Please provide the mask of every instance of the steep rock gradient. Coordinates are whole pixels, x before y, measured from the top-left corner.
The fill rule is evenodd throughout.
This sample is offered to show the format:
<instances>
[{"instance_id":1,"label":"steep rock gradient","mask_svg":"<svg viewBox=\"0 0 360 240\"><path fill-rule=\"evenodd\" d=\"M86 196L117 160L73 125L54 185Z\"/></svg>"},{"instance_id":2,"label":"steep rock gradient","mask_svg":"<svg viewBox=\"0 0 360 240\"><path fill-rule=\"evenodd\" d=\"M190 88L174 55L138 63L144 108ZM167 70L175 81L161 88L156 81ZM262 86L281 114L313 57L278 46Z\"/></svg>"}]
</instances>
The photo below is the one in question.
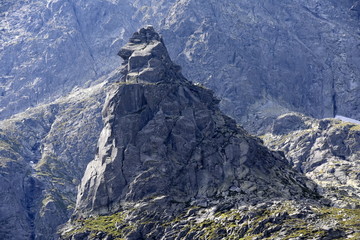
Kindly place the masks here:
<instances>
[{"instance_id":1,"label":"steep rock gradient","mask_svg":"<svg viewBox=\"0 0 360 240\"><path fill-rule=\"evenodd\" d=\"M217 105L219 101L215 98L210 90L194 85L184 78L180 72L180 67L172 63L160 36L150 26L141 29L133 35L129 43L120 50L119 54L124 60L122 71L124 75L120 81L114 85L107 98L103 111L104 127L100 136L96 158L89 163L79 189L75 213L75 218L88 218L93 215L107 215L116 213L120 210L138 209L138 205L145 205L147 210L133 215L134 221L145 216L155 223L141 233L135 230L127 236L132 239L142 239L155 230L156 238L160 238L164 219L171 219L183 212L190 206L200 207L221 206L228 202L232 204L244 202L256 204L260 202L275 199L298 200L302 198L317 196L309 187L314 187L311 183L290 168L285 159L279 153L268 151L259 140L250 136L230 118L221 113ZM73 236L72 227L63 229L63 238Z\"/></svg>"},{"instance_id":2,"label":"steep rock gradient","mask_svg":"<svg viewBox=\"0 0 360 240\"><path fill-rule=\"evenodd\" d=\"M358 1L267 1L263 2L241 1L206 2L202 1L134 1L98 0L90 1L53 0L13 1L5 0L0 2L0 98L1 118L6 118L27 108L68 93L75 85L88 86L89 80L97 78L94 70L100 75L113 69L117 64L116 51L132 32L143 23L158 25L167 42L172 58L182 65L186 76L213 89L222 100L220 107L249 129L256 130L264 127L263 120L294 109L315 116L322 116L322 111L332 114L332 109L340 109L337 114L359 119L356 111L358 91L357 83L358 61L357 37L358 27ZM8 120L0 122L1 136L5 143L1 145L1 165L7 164L1 176L4 184L1 210L6 210L0 214L1 220L8 219L9 212L14 211L12 221L20 227L2 224L4 231L10 236L30 236L30 233L22 233L21 229L34 229L37 224L22 211L27 208L23 196L31 201L34 194L25 194L26 189L41 188L43 184L27 184L32 172L31 161L40 165L42 178L47 190L38 200L39 205L29 213L45 209L47 213L41 223L49 233L55 231L54 226L65 220L70 213L75 200L75 186L82 176L84 168L93 156L98 135L102 125L96 115L100 110L99 104L103 98L102 93L95 97L91 89L87 91L73 91L81 94L75 98L73 93L68 97L60 99L60 112L48 105L31 109ZM324 86L335 79L334 90L342 94L330 96L331 91L310 90L318 85L310 79L323 79ZM313 98L327 98L326 108L319 105ZM54 197L58 189L66 193L66 198ZM268 94L263 96L258 93L271 89L272 95ZM314 59L310 54L314 48L319 53ZM234 51L237 64L227 64L232 61ZM331 70L332 74L324 74L323 68ZM305 80L298 84L297 76ZM262 67L251 71L253 65ZM303 107L305 101L314 102ZM61 211L61 221L56 221ZM266 50L273 45L273 51ZM188 54L193 60L186 60ZM247 109L249 98L252 102ZM85 103L89 98L93 103ZM57 209L68 209L64 211L52 210ZM37 124L46 125L44 129ZM275 72L272 76L266 72ZM14 209L12 203L18 205ZM264 81L259 84L259 78Z\"/></svg>"}]
</instances>

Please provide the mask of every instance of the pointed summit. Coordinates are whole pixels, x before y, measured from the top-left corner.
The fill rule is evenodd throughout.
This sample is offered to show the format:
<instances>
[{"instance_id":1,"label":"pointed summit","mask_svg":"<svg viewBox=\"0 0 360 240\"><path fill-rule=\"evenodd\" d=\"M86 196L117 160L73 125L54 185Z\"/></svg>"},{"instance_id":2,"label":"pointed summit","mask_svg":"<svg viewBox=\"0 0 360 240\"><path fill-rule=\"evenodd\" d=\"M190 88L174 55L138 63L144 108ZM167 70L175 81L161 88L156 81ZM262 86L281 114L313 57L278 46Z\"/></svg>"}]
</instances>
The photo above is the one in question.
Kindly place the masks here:
<instances>
[{"instance_id":1,"label":"pointed summit","mask_svg":"<svg viewBox=\"0 0 360 240\"><path fill-rule=\"evenodd\" d=\"M294 171L280 153L270 151L262 145L259 139L250 136L231 119L219 110L218 101L210 90L193 84L185 79L171 61L161 38L150 26L135 33L126 46L118 53L124 59L123 68L125 75L121 80L127 84L114 84L108 95L103 109L104 127L99 137L98 150L94 160L89 163L79 188L74 218L81 221L73 221L65 231L64 239L72 239L73 229L79 229L82 219L98 215L107 215L117 223L111 239L118 237L126 239L175 239L172 234L178 235L178 239L182 239L187 233L182 235L179 230L173 232L170 226L178 219L185 217L187 213L200 214L217 210L219 215L223 208L229 210L237 205L254 205L265 201L286 200L297 200L318 196L311 189L315 186L300 174ZM76 231L82 238L91 232ZM186 239L201 239L190 234Z\"/></svg>"},{"instance_id":2,"label":"pointed summit","mask_svg":"<svg viewBox=\"0 0 360 240\"><path fill-rule=\"evenodd\" d=\"M98 152L95 158L88 166L79 189L76 210L76 215L86 217L92 214L110 214L134 204L142 202L148 204L150 199L162 199L164 204L178 203L205 206L214 205L217 199L234 196L235 201L247 201L266 198L300 198L305 194L304 189L310 192L301 176L291 170L286 161L278 154L273 153L261 145L260 141L250 136L242 129L236 126L236 122L222 113L218 107L218 101L210 90L192 84L183 77L171 61L161 38L150 26L134 34L129 43L122 48L119 54L124 60L123 66L125 73L123 80L126 84L114 84L114 89L108 96L103 110L104 118L104 127L99 139ZM154 206L148 211L158 212Z\"/></svg>"},{"instance_id":3,"label":"pointed summit","mask_svg":"<svg viewBox=\"0 0 360 240\"><path fill-rule=\"evenodd\" d=\"M186 81L180 72L181 68L173 63L170 58L167 50L160 35L156 32L152 26L147 26L134 33L127 44L119 51L118 55L123 58L122 71L124 75L122 81L135 83L148 82L154 83L157 82L164 82Z\"/></svg>"}]
</instances>

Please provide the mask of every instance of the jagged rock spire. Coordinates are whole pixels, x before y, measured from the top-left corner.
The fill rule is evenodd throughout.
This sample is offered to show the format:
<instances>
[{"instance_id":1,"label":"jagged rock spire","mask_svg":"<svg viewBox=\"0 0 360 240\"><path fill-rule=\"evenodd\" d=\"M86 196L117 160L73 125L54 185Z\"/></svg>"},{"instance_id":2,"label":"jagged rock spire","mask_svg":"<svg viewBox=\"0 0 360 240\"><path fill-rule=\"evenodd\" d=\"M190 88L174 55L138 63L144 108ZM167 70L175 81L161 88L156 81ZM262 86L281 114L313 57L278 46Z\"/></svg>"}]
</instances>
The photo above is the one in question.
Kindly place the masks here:
<instances>
[{"instance_id":1,"label":"jagged rock spire","mask_svg":"<svg viewBox=\"0 0 360 240\"><path fill-rule=\"evenodd\" d=\"M192 204L202 206L215 203L217 199L237 195L235 200L252 201L256 199L282 197L287 199L299 197L303 197L304 189L308 190L302 177L291 170L286 161L278 154L273 153L261 145L260 141L250 136L241 128L237 127L236 122L219 111L218 101L210 90L192 84L185 79L171 61L161 38L150 26L134 34L129 43L121 49L119 55L124 58L124 79L128 84L115 84L104 105L104 127L99 139L98 152L94 160L88 166L80 185L76 208L76 215L85 217L91 214L109 214L137 203L160 198L167 203ZM156 213L155 207L150 210Z\"/></svg>"},{"instance_id":2,"label":"jagged rock spire","mask_svg":"<svg viewBox=\"0 0 360 240\"><path fill-rule=\"evenodd\" d=\"M147 26L134 33L127 44L119 51L118 55L123 58L122 72L124 75L122 81L137 83L142 82L153 82L151 83L167 81L165 82L178 81L185 81L185 79L180 72L181 68L173 63L170 58L161 36L156 32L152 26Z\"/></svg>"}]
</instances>

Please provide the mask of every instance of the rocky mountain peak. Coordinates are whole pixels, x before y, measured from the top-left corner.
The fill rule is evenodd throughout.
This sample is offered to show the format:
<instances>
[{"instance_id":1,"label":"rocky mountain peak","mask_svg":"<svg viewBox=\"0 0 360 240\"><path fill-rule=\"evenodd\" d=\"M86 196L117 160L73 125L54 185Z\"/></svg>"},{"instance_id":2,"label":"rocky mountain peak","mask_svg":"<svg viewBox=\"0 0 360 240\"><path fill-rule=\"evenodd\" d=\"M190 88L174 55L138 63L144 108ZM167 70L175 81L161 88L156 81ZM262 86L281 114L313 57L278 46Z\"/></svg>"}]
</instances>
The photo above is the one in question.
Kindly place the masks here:
<instances>
[{"instance_id":1,"label":"rocky mountain peak","mask_svg":"<svg viewBox=\"0 0 360 240\"><path fill-rule=\"evenodd\" d=\"M166 81L185 81L185 79L180 72L181 68L173 63L170 58L161 36L156 32L152 26L147 26L134 33L127 44L119 51L118 55L123 58L124 61L122 65L122 72L124 76L123 81L130 82L150 82L152 83Z\"/></svg>"},{"instance_id":2,"label":"rocky mountain peak","mask_svg":"<svg viewBox=\"0 0 360 240\"><path fill-rule=\"evenodd\" d=\"M219 110L218 101L210 90L190 83L179 72L169 57L162 40L151 26L137 31L127 44L121 49L119 54L124 60L123 67L125 74L120 83L113 84L113 88L108 96L103 110L104 118L104 126L98 142L98 152L94 160L90 162L80 185L75 214L86 217L95 214L110 214L134 204L142 203L148 204L155 199L161 200L162 205L176 203L181 205L180 209L190 205L207 207L220 199L231 199L234 195L238 201L257 201L264 198L279 198L294 199L306 195L307 183L301 176L292 171L280 154L272 152L265 148L258 139L250 136L230 118L225 115ZM155 207L151 207L149 212L156 212Z\"/></svg>"}]
</instances>

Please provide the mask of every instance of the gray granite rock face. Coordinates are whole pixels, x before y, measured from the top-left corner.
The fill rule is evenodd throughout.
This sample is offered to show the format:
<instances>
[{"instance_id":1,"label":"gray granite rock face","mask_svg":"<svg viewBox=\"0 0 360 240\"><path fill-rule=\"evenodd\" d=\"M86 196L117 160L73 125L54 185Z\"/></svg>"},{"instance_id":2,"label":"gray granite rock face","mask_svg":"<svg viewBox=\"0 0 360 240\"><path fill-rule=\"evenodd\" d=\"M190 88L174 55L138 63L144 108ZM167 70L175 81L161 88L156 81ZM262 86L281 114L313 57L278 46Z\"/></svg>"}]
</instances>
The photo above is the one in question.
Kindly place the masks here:
<instances>
[{"instance_id":1,"label":"gray granite rock face","mask_svg":"<svg viewBox=\"0 0 360 240\"><path fill-rule=\"evenodd\" d=\"M0 200L0 219L1 223L0 230L0 236L4 239L30 239L32 230L31 222L28 215L27 202L30 203L26 190L29 178L28 179L27 173L30 169L26 164L22 163L10 162L11 160L7 163L7 167L1 165L0 174L0 179L1 183L0 188L1 193ZM4 155L4 149L1 149L1 154ZM3 165L4 160L2 157L1 161Z\"/></svg>"},{"instance_id":2,"label":"gray granite rock face","mask_svg":"<svg viewBox=\"0 0 360 240\"><path fill-rule=\"evenodd\" d=\"M155 32L152 26L148 26L147 28L143 28L138 32L136 32L125 46L121 48L118 54L124 60L121 68L121 72L125 77L121 80L130 83L138 83L145 82L156 83L165 81L175 83L181 81L187 81L180 72L181 67L172 62L162 39L159 34Z\"/></svg>"},{"instance_id":3,"label":"gray granite rock face","mask_svg":"<svg viewBox=\"0 0 360 240\"><path fill-rule=\"evenodd\" d=\"M166 198L166 204L173 202L188 204L192 202L205 206L215 199L237 193L245 199L282 198L286 199L297 198L306 195L303 189L307 189L306 182L301 176L291 170L284 159L280 155L268 151L257 139L250 136L241 128L237 126L235 121L221 113L218 107L218 101L209 90L192 84L181 75L179 68L171 62L162 40L152 27L139 29L119 53L124 59L122 69L125 74L113 87L107 98L103 111L104 127L100 135L97 156L88 166L79 189L75 215L87 217L91 215L113 213L130 203L145 202L155 198ZM162 72L154 76L145 72ZM294 178L293 184L285 184ZM157 211L150 208L149 211Z\"/></svg>"},{"instance_id":4,"label":"gray granite rock face","mask_svg":"<svg viewBox=\"0 0 360 240\"><path fill-rule=\"evenodd\" d=\"M185 76L201 83L213 90L222 101L221 106L224 112L235 118L248 130L264 132L273 118L290 111L294 111L318 118L342 115L360 120L359 102L360 90L359 69L360 51L358 47L359 19L356 11L350 10L351 6L355 7L358 1L325 1L321 0L311 1L239 1L233 0L221 1L209 1L187 0L176 3L162 26L162 31L174 60L183 67Z\"/></svg>"},{"instance_id":5,"label":"gray granite rock face","mask_svg":"<svg viewBox=\"0 0 360 240\"><path fill-rule=\"evenodd\" d=\"M352 6L350 9L351 10L352 10L359 13L360 11L360 1L356 1Z\"/></svg>"},{"instance_id":6,"label":"gray granite rock face","mask_svg":"<svg viewBox=\"0 0 360 240\"><path fill-rule=\"evenodd\" d=\"M51 101L55 97L66 94L75 86L84 86L118 66L116 52L135 29L145 24L151 24L158 28L165 37L172 58L183 67L185 76L214 90L216 95L221 99L221 108L243 125L247 130L264 132L274 118L289 111L296 111L318 118L339 115L359 119L359 51L358 46L359 19L357 10L358 2L353 0L341 1L332 0L282 1L266 1L260 2L227 0L222 2L190 0L182 1L117 1L97 0L93 1L53 0L49 1L3 1L0 10L2 18L1 25L0 78L0 118L5 118L39 103Z\"/></svg>"},{"instance_id":7,"label":"gray granite rock face","mask_svg":"<svg viewBox=\"0 0 360 240\"><path fill-rule=\"evenodd\" d=\"M66 94L76 85L85 86L88 82L118 66L117 50L134 30L144 23L154 24L164 35L172 58L182 65L186 76L213 89L221 100L220 107L250 130L262 130L279 114L295 110L318 117L337 114L358 119L358 55L357 40L358 24L357 1L267 1L263 2L249 1L225 1L221 2L203 1L74 1L70 0L44 1L16 1L2 0L0 6L0 118L6 118L31 106L50 101L58 96ZM3 134L8 142L8 135L20 134L23 139L20 143L21 155L9 155L9 151L1 151L1 164L15 158L16 162L5 166L2 177L4 184L1 192L7 192L1 200L0 208L7 210L1 216L16 216L9 225L3 226L9 236L31 236L33 220L28 218L24 204L20 199L30 195L22 192L23 179L30 180L27 169L31 169L30 161L39 162L42 158L44 163L38 173L50 175L44 177L47 189L59 188L61 192L67 192L70 200L64 203L71 208L65 211L54 211L54 202L64 202L62 198L45 200L45 217L34 225L43 226L43 232L49 231L49 219L54 227L68 216L75 198L75 187L87 162L92 158L99 129L102 125L95 116L99 110L91 109L90 113L79 108L91 108L97 102L76 105L69 97L61 103L66 107L54 115L56 120L49 136L46 135L50 129L29 131L29 118L38 123L52 111L40 111L41 115L24 116L10 120L11 129L5 122L0 122L0 127L7 130ZM42 154L36 145L43 142L47 147ZM344 180L343 171L347 165L343 163L338 178ZM58 178L66 177L68 187L62 185ZM53 194L49 191L43 197L40 202ZM85 93L78 101L86 99L90 93ZM60 167L53 171L49 166ZM16 207L10 207L13 202L17 202ZM28 111L37 111L37 107ZM8 144L1 146L8 148Z\"/></svg>"},{"instance_id":8,"label":"gray granite rock face","mask_svg":"<svg viewBox=\"0 0 360 240\"><path fill-rule=\"evenodd\" d=\"M1 190L0 205L0 222L2 223L0 227L0 238L5 239L35 239L35 220L39 213L38 203L42 201L42 191L44 188L44 182L40 181L34 174L33 163L38 161L40 153L40 139L44 137L49 129L53 119L51 114L45 115L40 113L32 115L32 117L2 121L0 125L0 176L1 182L0 186Z\"/></svg>"},{"instance_id":9,"label":"gray granite rock face","mask_svg":"<svg viewBox=\"0 0 360 240\"><path fill-rule=\"evenodd\" d=\"M166 8L172 1L149 1L145 2L137 1L119 1L97 0L93 1L55 0L32 0L30 1L1 1L0 8L0 64L0 119L7 118L28 108L52 101L59 97L66 95L75 87L83 87L91 85L93 81L114 70L119 64L119 59L116 55L116 51L123 45L128 38L140 25L143 20L145 12L161 18L163 14L152 11L167 13ZM164 5L157 10L156 5Z\"/></svg>"},{"instance_id":10,"label":"gray granite rock face","mask_svg":"<svg viewBox=\"0 0 360 240\"><path fill-rule=\"evenodd\" d=\"M57 100L49 104L28 110L9 119L0 121L0 177L1 181L0 188L1 192L0 201L0 239L35 239L40 240L57 239L56 232L59 225L65 223L69 218L72 212L76 201L77 187L82 177L87 164L91 161L96 151L96 142L102 127L100 112L105 98L104 86L101 84L85 90L79 89L68 96Z\"/></svg>"}]
</instances>

